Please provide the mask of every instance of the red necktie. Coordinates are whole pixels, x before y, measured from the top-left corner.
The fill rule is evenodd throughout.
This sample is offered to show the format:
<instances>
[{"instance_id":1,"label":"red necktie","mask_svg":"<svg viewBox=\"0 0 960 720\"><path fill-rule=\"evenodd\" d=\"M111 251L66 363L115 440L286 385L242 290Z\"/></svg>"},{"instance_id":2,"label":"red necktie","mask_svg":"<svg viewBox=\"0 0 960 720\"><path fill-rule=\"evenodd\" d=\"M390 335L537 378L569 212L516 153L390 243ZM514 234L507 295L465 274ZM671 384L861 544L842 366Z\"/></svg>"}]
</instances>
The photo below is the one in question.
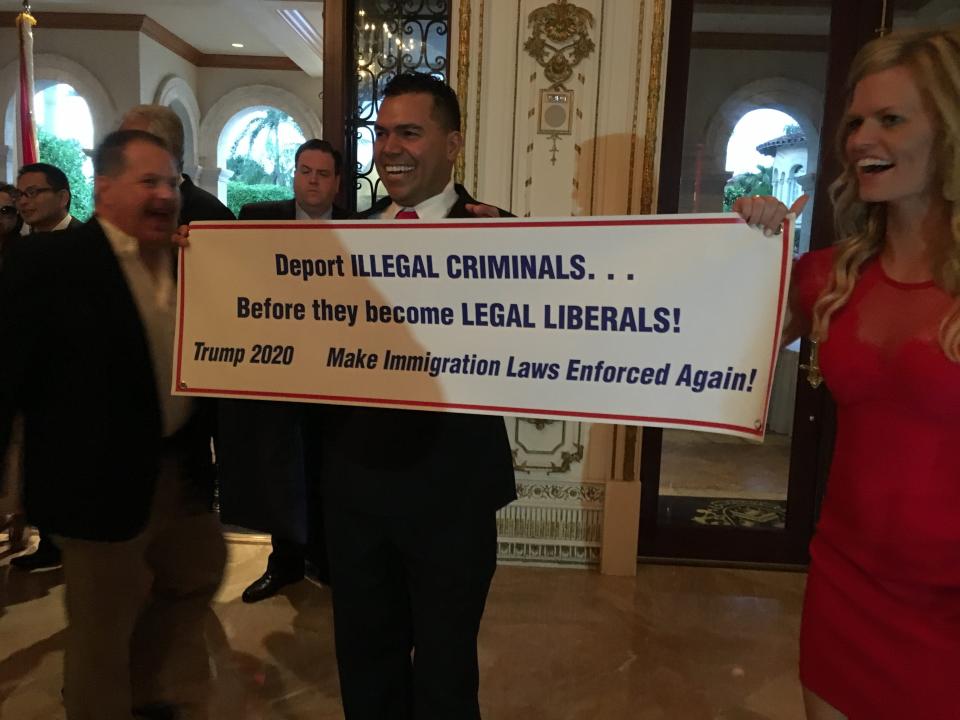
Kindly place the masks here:
<instances>
[{"instance_id":1,"label":"red necktie","mask_svg":"<svg viewBox=\"0 0 960 720\"><path fill-rule=\"evenodd\" d=\"M404 209L397 212L394 219L403 220L412 220L419 219L418 213L414 210L408 210Z\"/></svg>"}]
</instances>

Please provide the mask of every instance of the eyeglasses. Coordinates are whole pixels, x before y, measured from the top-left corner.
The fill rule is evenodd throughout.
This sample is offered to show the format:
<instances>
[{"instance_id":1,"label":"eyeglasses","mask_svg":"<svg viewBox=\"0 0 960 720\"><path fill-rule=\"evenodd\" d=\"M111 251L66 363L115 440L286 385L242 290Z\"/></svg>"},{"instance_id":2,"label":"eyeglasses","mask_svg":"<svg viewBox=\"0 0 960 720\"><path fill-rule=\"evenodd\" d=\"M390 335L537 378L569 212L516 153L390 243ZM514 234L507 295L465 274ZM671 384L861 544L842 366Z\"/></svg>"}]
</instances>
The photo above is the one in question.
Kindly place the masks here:
<instances>
[{"instance_id":1,"label":"eyeglasses","mask_svg":"<svg viewBox=\"0 0 960 720\"><path fill-rule=\"evenodd\" d=\"M18 211L16 207L11 205L7 205L3 206L0 206L0 216L5 216L16 215Z\"/></svg>"},{"instance_id":2,"label":"eyeglasses","mask_svg":"<svg viewBox=\"0 0 960 720\"><path fill-rule=\"evenodd\" d=\"M44 192L54 192L54 189L50 187L31 187L20 191L19 190L20 198L35 199L40 194Z\"/></svg>"}]
</instances>

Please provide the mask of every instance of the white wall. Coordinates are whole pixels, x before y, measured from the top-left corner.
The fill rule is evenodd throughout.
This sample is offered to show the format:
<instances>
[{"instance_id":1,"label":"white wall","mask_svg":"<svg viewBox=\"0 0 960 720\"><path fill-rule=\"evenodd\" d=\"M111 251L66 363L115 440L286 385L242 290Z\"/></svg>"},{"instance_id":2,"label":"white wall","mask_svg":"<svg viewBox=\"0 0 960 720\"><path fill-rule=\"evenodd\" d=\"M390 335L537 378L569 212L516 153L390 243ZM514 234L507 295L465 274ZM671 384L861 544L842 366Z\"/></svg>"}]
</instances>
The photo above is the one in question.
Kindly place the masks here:
<instances>
[{"instance_id":1,"label":"white wall","mask_svg":"<svg viewBox=\"0 0 960 720\"><path fill-rule=\"evenodd\" d=\"M670 3L579 0L576 5L592 14L593 23L587 31L596 48L575 66L572 77L563 84L574 93L572 133L555 139L538 131L539 91L551 87L542 67L523 47L532 32L530 13L550 4L548 0L481 0L472 3L469 93L460 101L467 115L465 184L483 200L509 209L517 215L556 216L635 213L654 200L648 177L647 198L643 198L643 170L656 162L657 145L645 143L651 74L657 30L667 25ZM662 93L650 111L657 120L662 109ZM451 51L451 58L459 57L456 45Z\"/></svg>"},{"instance_id":2,"label":"white wall","mask_svg":"<svg viewBox=\"0 0 960 720\"><path fill-rule=\"evenodd\" d=\"M696 49L691 53L684 135L680 206L681 211L719 212L722 207L723 186L730 175L724 171L727 141L735 124L747 112L764 106L782 110L797 120L807 136L810 150L810 166L815 169L819 155L818 147L826 73L826 52ZM693 205L694 181L698 166L701 179L700 193L697 206Z\"/></svg>"},{"instance_id":3,"label":"white wall","mask_svg":"<svg viewBox=\"0 0 960 720\"><path fill-rule=\"evenodd\" d=\"M230 107L245 103L254 105L272 102L294 114L308 136L321 134L322 102L320 98L322 82L298 70L249 70L214 68L199 68L140 32L128 31L45 29L41 24L34 31L36 79L38 86L45 80L70 83L88 101L94 120L94 135L97 142L117 127L123 112L137 104L156 102L162 93L167 103L172 96L178 98L179 105L174 108L186 123L186 171L195 174L206 163L200 181L210 189L217 190L216 137L228 118L214 118L206 144L201 130L206 116L214 107L223 110L223 97L230 96ZM0 46L0 121L0 175L7 179L15 171L18 159L15 155L15 122L10 103L17 90L17 46L13 41ZM16 38L12 28L8 37Z\"/></svg>"},{"instance_id":4,"label":"white wall","mask_svg":"<svg viewBox=\"0 0 960 720\"><path fill-rule=\"evenodd\" d=\"M322 80L310 77L301 71L232 69L220 68L197 68L198 86L198 98L202 114L206 115L213 105L228 92L242 87L254 85L265 85L285 90L296 96L318 117L322 117L322 102L320 98L322 91Z\"/></svg>"},{"instance_id":5,"label":"white wall","mask_svg":"<svg viewBox=\"0 0 960 720\"><path fill-rule=\"evenodd\" d=\"M197 69L193 64L161 45L151 38L140 34L139 41L140 103L146 104L153 103L157 92L165 78L171 75L181 78L191 87L196 95L198 86Z\"/></svg>"},{"instance_id":6,"label":"white wall","mask_svg":"<svg viewBox=\"0 0 960 720\"><path fill-rule=\"evenodd\" d=\"M139 70L139 32L130 31L69 30L48 29L38 26L34 32L35 52L53 54L70 59L84 67L101 82L118 109L122 109L138 103L140 83ZM95 135L99 138L114 128L95 128ZM15 58L16 45L10 48Z\"/></svg>"}]
</instances>

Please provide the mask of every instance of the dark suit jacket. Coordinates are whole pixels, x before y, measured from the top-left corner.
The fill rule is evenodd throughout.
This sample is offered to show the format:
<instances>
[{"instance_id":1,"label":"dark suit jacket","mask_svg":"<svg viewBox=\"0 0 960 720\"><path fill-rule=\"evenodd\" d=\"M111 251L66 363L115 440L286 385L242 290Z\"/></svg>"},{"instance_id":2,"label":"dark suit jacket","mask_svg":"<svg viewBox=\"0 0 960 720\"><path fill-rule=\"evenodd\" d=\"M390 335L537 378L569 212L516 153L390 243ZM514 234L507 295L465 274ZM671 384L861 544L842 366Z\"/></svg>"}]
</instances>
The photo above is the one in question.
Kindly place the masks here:
<instances>
[{"instance_id":1,"label":"dark suit jacket","mask_svg":"<svg viewBox=\"0 0 960 720\"><path fill-rule=\"evenodd\" d=\"M275 534L285 539L305 544L310 540L311 516L308 510L311 502L306 481L305 452L302 429L304 406L296 403L243 400L222 400L219 405L218 459L220 474L220 511L223 522ZM293 220L296 216L295 200L249 203L241 207L239 220ZM332 218L341 219L348 215L335 205Z\"/></svg>"},{"instance_id":2,"label":"dark suit jacket","mask_svg":"<svg viewBox=\"0 0 960 720\"><path fill-rule=\"evenodd\" d=\"M189 176L184 175L180 186L181 200L181 210L178 225L188 224L192 221L213 220L235 220L234 215L217 197L205 190L195 185Z\"/></svg>"},{"instance_id":3,"label":"dark suit jacket","mask_svg":"<svg viewBox=\"0 0 960 720\"><path fill-rule=\"evenodd\" d=\"M77 229L36 235L14 247L0 274L0 334L4 345L0 357L0 457L8 445L12 418L21 411L25 419L25 504L29 521L59 535L101 541L117 541L132 538L144 528L152 501L161 454L175 452L189 478L196 482L207 500L212 492L213 469L209 449L213 417L201 402L192 418L174 438L162 439L160 407L147 338L125 276L99 223L95 219Z\"/></svg>"},{"instance_id":4,"label":"dark suit jacket","mask_svg":"<svg viewBox=\"0 0 960 720\"><path fill-rule=\"evenodd\" d=\"M246 204L242 207L239 216L239 220L296 220L296 207L294 198L289 200L270 201ZM332 219L345 219L349 216L347 212L334 205L332 211Z\"/></svg>"},{"instance_id":5,"label":"dark suit jacket","mask_svg":"<svg viewBox=\"0 0 960 720\"><path fill-rule=\"evenodd\" d=\"M322 439L322 475L325 497L374 514L401 515L414 513L458 500L486 511L498 509L516 498L512 456L503 418L499 416L341 406L330 406L323 412L319 434ZM458 184L458 200L447 216L453 218L471 218L465 206L476 201ZM357 215L362 219L378 215L392 202L385 198L368 211ZM501 216L510 216L506 211L500 210Z\"/></svg>"}]
</instances>

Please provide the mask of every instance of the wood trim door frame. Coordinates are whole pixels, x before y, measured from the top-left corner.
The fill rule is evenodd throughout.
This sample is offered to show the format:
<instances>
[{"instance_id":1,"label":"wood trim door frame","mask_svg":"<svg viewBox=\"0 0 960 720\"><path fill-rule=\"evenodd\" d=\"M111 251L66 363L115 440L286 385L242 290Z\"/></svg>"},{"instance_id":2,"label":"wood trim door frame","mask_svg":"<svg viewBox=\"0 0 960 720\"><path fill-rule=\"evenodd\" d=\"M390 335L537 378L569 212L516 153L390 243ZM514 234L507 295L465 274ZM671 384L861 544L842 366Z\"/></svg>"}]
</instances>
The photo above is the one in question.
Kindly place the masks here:
<instances>
[{"instance_id":1,"label":"wood trim door frame","mask_svg":"<svg viewBox=\"0 0 960 720\"><path fill-rule=\"evenodd\" d=\"M355 101L355 80L353 72L352 25L354 6L353 0L324 0L324 25L322 118L324 138L340 150L343 158L340 189L335 200L337 205L352 213L355 209L355 192L351 191L355 175L356 159L355 144L347 133L348 126L346 119Z\"/></svg>"}]
</instances>

